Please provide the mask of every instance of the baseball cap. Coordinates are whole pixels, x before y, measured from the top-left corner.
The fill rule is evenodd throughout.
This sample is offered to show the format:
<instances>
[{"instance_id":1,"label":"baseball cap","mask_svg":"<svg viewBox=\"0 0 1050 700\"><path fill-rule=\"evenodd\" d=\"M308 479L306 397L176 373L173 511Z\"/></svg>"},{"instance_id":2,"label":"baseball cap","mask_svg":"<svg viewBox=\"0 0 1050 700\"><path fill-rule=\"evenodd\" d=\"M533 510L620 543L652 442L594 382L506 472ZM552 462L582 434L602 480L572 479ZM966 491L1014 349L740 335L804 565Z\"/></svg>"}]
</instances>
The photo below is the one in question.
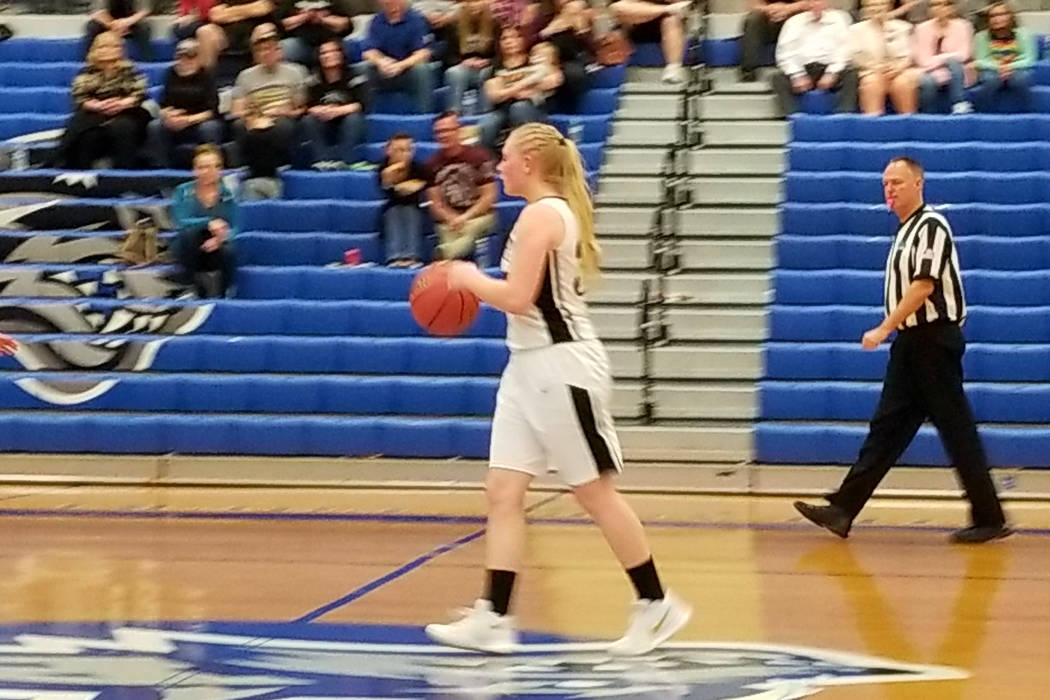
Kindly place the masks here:
<instances>
[{"instance_id":1,"label":"baseball cap","mask_svg":"<svg viewBox=\"0 0 1050 700\"><path fill-rule=\"evenodd\" d=\"M261 42L269 40L276 40L279 36L275 25L271 23L263 23L254 28L250 36L250 44L254 45Z\"/></svg>"}]
</instances>

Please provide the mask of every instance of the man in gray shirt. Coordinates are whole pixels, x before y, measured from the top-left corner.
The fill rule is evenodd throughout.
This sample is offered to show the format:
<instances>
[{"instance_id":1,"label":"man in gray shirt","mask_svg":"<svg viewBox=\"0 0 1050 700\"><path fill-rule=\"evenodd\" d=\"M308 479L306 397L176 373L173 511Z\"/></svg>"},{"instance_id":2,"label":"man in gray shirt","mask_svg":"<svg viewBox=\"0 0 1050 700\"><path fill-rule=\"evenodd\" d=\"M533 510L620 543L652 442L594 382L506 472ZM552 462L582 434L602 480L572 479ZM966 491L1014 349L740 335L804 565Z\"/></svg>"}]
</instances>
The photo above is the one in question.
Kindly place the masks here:
<instances>
[{"instance_id":1,"label":"man in gray shirt","mask_svg":"<svg viewBox=\"0 0 1050 700\"><path fill-rule=\"evenodd\" d=\"M235 118L233 129L240 162L249 167L249 178L276 178L278 166L290 164L300 140L299 119L303 113L306 100L307 71L303 66L283 61L276 26L270 23L258 25L252 32L250 42L255 65L239 73L234 86L231 111Z\"/></svg>"},{"instance_id":2,"label":"man in gray shirt","mask_svg":"<svg viewBox=\"0 0 1050 700\"><path fill-rule=\"evenodd\" d=\"M153 56L150 41L150 31L147 19L150 14L149 4L143 0L94 0L90 17L85 29L84 55L86 56L96 36L105 31L111 31L123 38L132 40L138 50L138 61L153 61Z\"/></svg>"}]
</instances>

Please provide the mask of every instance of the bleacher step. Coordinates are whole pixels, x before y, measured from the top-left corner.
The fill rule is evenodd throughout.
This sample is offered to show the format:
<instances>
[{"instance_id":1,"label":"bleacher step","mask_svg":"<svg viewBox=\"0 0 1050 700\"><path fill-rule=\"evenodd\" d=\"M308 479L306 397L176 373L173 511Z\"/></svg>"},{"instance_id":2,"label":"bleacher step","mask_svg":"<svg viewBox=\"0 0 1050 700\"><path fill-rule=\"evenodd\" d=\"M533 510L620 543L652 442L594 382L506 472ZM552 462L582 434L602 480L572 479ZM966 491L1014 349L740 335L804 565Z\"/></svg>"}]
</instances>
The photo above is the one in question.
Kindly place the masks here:
<instances>
[{"instance_id":1,"label":"bleacher step","mask_svg":"<svg viewBox=\"0 0 1050 700\"><path fill-rule=\"evenodd\" d=\"M721 148L695 148L687 156L691 174L698 175L779 175L783 172L785 157L782 148ZM611 147L606 150L602 174L614 176L641 175L659 172L667 155L660 150L651 148Z\"/></svg>"},{"instance_id":2,"label":"bleacher step","mask_svg":"<svg viewBox=\"0 0 1050 700\"><path fill-rule=\"evenodd\" d=\"M704 380L740 380L755 381L763 376L762 349L759 344L743 342L727 343L695 343L657 348L653 354L653 363L657 376L665 377L672 376L683 379ZM694 330L695 324L683 329L682 318L672 317L672 338L680 338L684 332Z\"/></svg>"},{"instance_id":3,"label":"bleacher step","mask_svg":"<svg viewBox=\"0 0 1050 700\"><path fill-rule=\"evenodd\" d=\"M767 338L767 314L764 308L756 305L749 308L700 308L672 307L667 314L671 338L675 343L718 342L759 342ZM591 311L603 339L623 342L636 340L639 310L632 308L619 308L598 306ZM684 378L690 375L669 361L666 373L659 375L668 378ZM657 349L658 352L666 352L667 356L675 355L677 346ZM631 366L625 363L623 376L629 376L627 368ZM690 350L686 350L684 355L688 360Z\"/></svg>"},{"instance_id":4,"label":"bleacher step","mask_svg":"<svg viewBox=\"0 0 1050 700\"><path fill-rule=\"evenodd\" d=\"M715 206L687 209L680 212L681 226L680 235L684 237L719 237L732 236L760 238L772 238L779 228L778 213L776 207L731 208ZM611 236L647 236L652 224L653 210L649 207L638 207L620 206L611 203L606 205L600 204L596 209L596 230L600 237Z\"/></svg>"},{"instance_id":5,"label":"bleacher step","mask_svg":"<svg viewBox=\"0 0 1050 700\"><path fill-rule=\"evenodd\" d=\"M776 205L783 197L780 177L722 177L702 176L691 179L694 202L698 204L711 204ZM657 204L661 201L663 180L659 175L649 176L629 176L605 175L600 178L596 200L596 204Z\"/></svg>"},{"instance_id":6,"label":"bleacher step","mask_svg":"<svg viewBox=\"0 0 1050 700\"><path fill-rule=\"evenodd\" d=\"M786 121L780 120L744 120L736 121L710 120L703 123L704 133L704 143L708 146L772 146L783 147L788 142L788 125Z\"/></svg>"},{"instance_id":7,"label":"bleacher step","mask_svg":"<svg viewBox=\"0 0 1050 700\"><path fill-rule=\"evenodd\" d=\"M746 339L754 343L759 343L767 337L767 323L764 305L752 305L751 308L699 309L680 307L673 307L667 311L667 318L670 325L672 339L677 342L702 342L727 339ZM705 328L704 324L714 317L718 325L711 328ZM749 347L760 353L760 346L756 344ZM714 316L720 313L725 316Z\"/></svg>"},{"instance_id":8,"label":"bleacher step","mask_svg":"<svg viewBox=\"0 0 1050 700\"><path fill-rule=\"evenodd\" d=\"M694 202L701 204L719 205L726 204L761 205L776 206L782 199L782 185L779 177L697 177L692 179Z\"/></svg>"},{"instance_id":9,"label":"bleacher step","mask_svg":"<svg viewBox=\"0 0 1050 700\"><path fill-rule=\"evenodd\" d=\"M651 395L655 407L654 418L662 420L751 420L757 416L757 392L753 382L723 383L678 382L672 384L656 382ZM642 386L640 382L621 382L616 385L614 397L617 418L639 417L643 415L641 409L643 397Z\"/></svg>"},{"instance_id":10,"label":"bleacher step","mask_svg":"<svg viewBox=\"0 0 1050 700\"><path fill-rule=\"evenodd\" d=\"M774 119L779 116L777 104L773 96L766 93L748 94L712 93L700 99L701 118L705 120L741 120Z\"/></svg>"},{"instance_id":11,"label":"bleacher step","mask_svg":"<svg viewBox=\"0 0 1050 700\"><path fill-rule=\"evenodd\" d=\"M618 431L625 458L631 460L656 460L678 462L720 462L735 463L750 460L752 455L752 429L749 423L740 422L715 425L666 426L662 425L642 426L619 426Z\"/></svg>"},{"instance_id":12,"label":"bleacher step","mask_svg":"<svg viewBox=\"0 0 1050 700\"><path fill-rule=\"evenodd\" d=\"M705 119L735 120L763 118L772 119L778 116L776 102L771 94L724 94L714 93L700 97L701 116ZM680 97L676 94L650 94L628 93L621 98L618 114L618 118L640 120L668 120L677 119L680 107Z\"/></svg>"},{"instance_id":13,"label":"bleacher step","mask_svg":"<svg viewBox=\"0 0 1050 700\"><path fill-rule=\"evenodd\" d=\"M678 135L678 126L671 118L664 120L634 120L618 119L614 122L607 146L652 146L665 147L675 141Z\"/></svg>"},{"instance_id":14,"label":"bleacher step","mask_svg":"<svg viewBox=\"0 0 1050 700\"><path fill-rule=\"evenodd\" d=\"M713 147L694 150L691 154L691 173L697 175L767 175L780 176L784 171L786 157L783 148L722 148Z\"/></svg>"},{"instance_id":15,"label":"bleacher step","mask_svg":"<svg viewBox=\"0 0 1050 700\"><path fill-rule=\"evenodd\" d=\"M764 272L719 272L699 273L684 273L671 277L668 286L671 294L681 298L684 302L696 304L762 304L772 294L769 276ZM654 278L649 272L617 272L604 274L601 286L588 295L595 303L616 303L631 304L638 301L642 280Z\"/></svg>"},{"instance_id":16,"label":"bleacher step","mask_svg":"<svg viewBox=\"0 0 1050 700\"><path fill-rule=\"evenodd\" d=\"M686 270L770 270L773 265L773 245L771 241L712 241L680 240L681 269ZM649 247L647 239L632 240L610 240L603 242L603 264L606 268L645 269L649 266Z\"/></svg>"}]
</instances>

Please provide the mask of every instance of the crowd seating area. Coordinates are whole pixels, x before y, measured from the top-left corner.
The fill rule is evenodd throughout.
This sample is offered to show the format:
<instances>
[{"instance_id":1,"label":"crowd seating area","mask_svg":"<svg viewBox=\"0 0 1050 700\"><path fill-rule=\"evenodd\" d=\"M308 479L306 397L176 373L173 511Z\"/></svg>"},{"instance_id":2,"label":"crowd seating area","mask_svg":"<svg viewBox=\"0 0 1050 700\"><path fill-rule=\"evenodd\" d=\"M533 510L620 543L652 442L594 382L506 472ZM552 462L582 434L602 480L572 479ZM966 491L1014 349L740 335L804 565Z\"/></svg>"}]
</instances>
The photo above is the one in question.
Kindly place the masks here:
<instances>
[{"instance_id":1,"label":"crowd seating area","mask_svg":"<svg viewBox=\"0 0 1050 700\"><path fill-rule=\"evenodd\" d=\"M71 452L486 457L497 378L506 360L503 315L486 307L464 338L427 338L409 314L407 299L413 271L371 266L384 260L378 218L382 201L375 170L327 172L285 170L283 199L242 203L241 231L235 242L238 264L236 298L204 301L185 299L164 278L167 266L128 269L116 256L125 221L166 209L173 186L191 177L181 171L100 171L80 176L52 169L0 173L0 188L9 222L0 237L0 329L15 334L23 346L17 358L0 358L0 404L6 412L0 451ZM79 68L76 40L14 39L0 44L0 138L64 126L69 108L68 83ZM626 68L621 66L595 72L580 115L552 115L551 122L568 135L572 126L592 179L600 166ZM435 151L432 115L402 114L396 94L369 114L364 158L379 160L383 142L398 130L417 138L417 156L423 159ZM500 196L492 254L497 255L523 202ZM359 249L363 265L351 267L336 264L350 248ZM167 64L140 64L154 87ZM156 42L159 57L170 58L170 42Z\"/></svg>"},{"instance_id":2,"label":"crowd seating area","mask_svg":"<svg viewBox=\"0 0 1050 700\"><path fill-rule=\"evenodd\" d=\"M1036 64L1034 72L1034 85L1032 89L1034 113L1050 113L1050 36L1038 36L1040 60ZM704 52L708 65L715 67L737 67L740 62L740 38L707 40L704 47ZM831 114L834 109L834 96L829 92L821 90L814 90L798 97L799 112L810 114ZM1005 113L1013 113L1023 111L1021 106L1012 100L1012 96L1003 96L994 106L994 112ZM773 47L768 47L764 54L761 66L774 66ZM967 90L967 98L971 101L975 100L977 87L972 87ZM947 112L949 105L945 104L942 111Z\"/></svg>"},{"instance_id":3,"label":"crowd seating area","mask_svg":"<svg viewBox=\"0 0 1050 700\"><path fill-rule=\"evenodd\" d=\"M927 201L939 204L954 228L969 309L965 333L970 344L964 361L969 393L992 463L1001 466L1050 466L1050 404L1050 253L1047 161L1041 136L1050 120L1041 116L893 117L874 119L850 115L834 117L800 116L793 118L774 283L775 301L770 310L770 339L766 346L766 374L761 386L761 419L756 432L757 457L763 462L846 463L854 460L879 394L888 348L869 353L860 349L859 337L882 319L883 269L897 221L882 203L880 171L892 154L916 156L927 168ZM944 464L945 457L933 429L925 427L902 461L913 464Z\"/></svg>"}]
</instances>

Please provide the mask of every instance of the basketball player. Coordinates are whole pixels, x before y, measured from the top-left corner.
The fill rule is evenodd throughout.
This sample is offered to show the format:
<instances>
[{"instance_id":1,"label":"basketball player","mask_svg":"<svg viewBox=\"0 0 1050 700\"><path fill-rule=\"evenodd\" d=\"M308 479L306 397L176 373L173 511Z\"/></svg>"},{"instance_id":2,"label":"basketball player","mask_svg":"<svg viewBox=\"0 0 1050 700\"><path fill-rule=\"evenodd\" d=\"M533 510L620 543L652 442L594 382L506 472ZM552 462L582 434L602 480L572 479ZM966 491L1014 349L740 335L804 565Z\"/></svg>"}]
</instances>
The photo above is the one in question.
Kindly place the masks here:
<instances>
[{"instance_id":1,"label":"basketball player","mask_svg":"<svg viewBox=\"0 0 1050 700\"><path fill-rule=\"evenodd\" d=\"M488 512L486 539L487 588L482 598L455 623L428 625L426 634L440 644L492 653L511 653L518 638L512 621L507 615L512 590L523 555L525 535L524 497L532 479L550 468L559 471L581 506L595 520L638 593L626 634L608 648L613 655L644 655L679 631L691 617L691 607L662 587L642 525L614 485L612 477L622 469L622 456L610 413L611 387L608 358L591 322L582 294L584 281L598 276L600 250L595 238L591 202L576 145L549 125L530 122L514 130L506 143L498 170L507 193L528 201L511 233L501 265L507 279L492 279L470 262L449 262L449 287L469 290L485 302L507 313L510 359L500 382L491 438L490 467L486 481Z\"/></svg>"},{"instance_id":2,"label":"basketball player","mask_svg":"<svg viewBox=\"0 0 1050 700\"><path fill-rule=\"evenodd\" d=\"M18 345L16 341L8 336L0 333L0 355L10 355L17 351Z\"/></svg>"}]
</instances>

